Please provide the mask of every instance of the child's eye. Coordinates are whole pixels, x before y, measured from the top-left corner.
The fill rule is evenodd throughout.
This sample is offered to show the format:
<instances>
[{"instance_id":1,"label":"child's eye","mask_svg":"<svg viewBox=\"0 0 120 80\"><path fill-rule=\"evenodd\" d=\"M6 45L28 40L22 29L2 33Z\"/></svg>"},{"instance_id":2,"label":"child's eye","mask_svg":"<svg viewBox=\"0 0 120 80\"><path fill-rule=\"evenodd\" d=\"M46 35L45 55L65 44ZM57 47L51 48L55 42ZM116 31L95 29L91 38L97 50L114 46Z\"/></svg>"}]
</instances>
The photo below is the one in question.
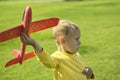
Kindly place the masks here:
<instances>
[{"instance_id":1,"label":"child's eye","mask_svg":"<svg viewBox=\"0 0 120 80\"><path fill-rule=\"evenodd\" d=\"M79 40L79 38L76 38L76 40Z\"/></svg>"}]
</instances>

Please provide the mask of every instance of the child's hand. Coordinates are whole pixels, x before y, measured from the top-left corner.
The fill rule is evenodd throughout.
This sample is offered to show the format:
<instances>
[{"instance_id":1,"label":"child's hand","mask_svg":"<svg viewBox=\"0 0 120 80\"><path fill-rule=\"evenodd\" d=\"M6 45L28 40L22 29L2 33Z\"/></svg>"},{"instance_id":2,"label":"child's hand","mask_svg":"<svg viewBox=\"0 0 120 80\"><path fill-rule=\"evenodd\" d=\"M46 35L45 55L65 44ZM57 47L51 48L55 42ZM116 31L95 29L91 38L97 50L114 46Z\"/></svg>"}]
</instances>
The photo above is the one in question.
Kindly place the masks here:
<instances>
[{"instance_id":1,"label":"child's hand","mask_svg":"<svg viewBox=\"0 0 120 80\"><path fill-rule=\"evenodd\" d=\"M94 74L91 68L89 67L85 67L85 68L82 72L85 76L86 74L87 79L94 79Z\"/></svg>"},{"instance_id":2,"label":"child's hand","mask_svg":"<svg viewBox=\"0 0 120 80\"><path fill-rule=\"evenodd\" d=\"M21 41L22 42L27 45L34 45L35 44L35 40L34 40L26 35L27 34L22 33L20 37Z\"/></svg>"},{"instance_id":3,"label":"child's hand","mask_svg":"<svg viewBox=\"0 0 120 80\"><path fill-rule=\"evenodd\" d=\"M36 54L42 52L43 50L43 48L33 39L29 37L25 34L23 32L23 35L22 33L20 37L21 41L22 42L26 45L32 45L34 49Z\"/></svg>"}]
</instances>

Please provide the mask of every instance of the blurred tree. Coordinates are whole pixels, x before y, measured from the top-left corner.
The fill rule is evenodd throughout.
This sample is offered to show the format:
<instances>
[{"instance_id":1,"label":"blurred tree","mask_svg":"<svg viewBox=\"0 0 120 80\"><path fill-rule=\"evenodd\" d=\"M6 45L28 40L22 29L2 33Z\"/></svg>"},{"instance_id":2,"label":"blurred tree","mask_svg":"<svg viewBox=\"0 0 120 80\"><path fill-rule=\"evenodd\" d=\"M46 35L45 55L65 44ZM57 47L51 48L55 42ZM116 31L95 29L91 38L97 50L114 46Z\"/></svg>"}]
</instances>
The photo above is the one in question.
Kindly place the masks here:
<instances>
[{"instance_id":1,"label":"blurred tree","mask_svg":"<svg viewBox=\"0 0 120 80\"><path fill-rule=\"evenodd\" d=\"M84 1L82 0L63 0L66 1Z\"/></svg>"}]
</instances>

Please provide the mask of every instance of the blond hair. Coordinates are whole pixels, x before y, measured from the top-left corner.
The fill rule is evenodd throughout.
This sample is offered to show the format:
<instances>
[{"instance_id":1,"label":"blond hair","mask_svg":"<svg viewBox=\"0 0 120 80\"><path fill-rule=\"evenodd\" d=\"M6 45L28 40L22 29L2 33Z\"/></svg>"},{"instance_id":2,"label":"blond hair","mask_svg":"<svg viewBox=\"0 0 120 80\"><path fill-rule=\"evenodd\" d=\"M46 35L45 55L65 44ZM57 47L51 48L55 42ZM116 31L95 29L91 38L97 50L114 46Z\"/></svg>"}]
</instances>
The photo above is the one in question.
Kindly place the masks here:
<instances>
[{"instance_id":1,"label":"blond hair","mask_svg":"<svg viewBox=\"0 0 120 80\"><path fill-rule=\"evenodd\" d=\"M72 34L74 32L72 31L76 29L79 30L78 26L74 23L70 21L66 20L60 20L59 24L54 28L53 29L53 35L54 39L56 39L63 35L66 36L69 34Z\"/></svg>"}]
</instances>

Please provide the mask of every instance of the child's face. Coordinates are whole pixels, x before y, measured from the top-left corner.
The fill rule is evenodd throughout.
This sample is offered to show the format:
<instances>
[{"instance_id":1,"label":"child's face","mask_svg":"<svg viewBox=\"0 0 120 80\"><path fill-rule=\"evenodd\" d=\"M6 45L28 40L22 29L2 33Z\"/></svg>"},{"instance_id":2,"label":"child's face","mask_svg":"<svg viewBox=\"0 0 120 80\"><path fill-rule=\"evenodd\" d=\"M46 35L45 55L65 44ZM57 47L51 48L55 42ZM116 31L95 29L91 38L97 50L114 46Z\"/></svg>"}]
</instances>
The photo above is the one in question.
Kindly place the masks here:
<instances>
[{"instance_id":1,"label":"child's face","mask_svg":"<svg viewBox=\"0 0 120 80\"><path fill-rule=\"evenodd\" d=\"M65 40L63 44L64 50L69 53L76 53L80 45L80 39L79 41L80 37L80 31L77 29L75 29L72 34L68 34L64 39Z\"/></svg>"}]
</instances>

